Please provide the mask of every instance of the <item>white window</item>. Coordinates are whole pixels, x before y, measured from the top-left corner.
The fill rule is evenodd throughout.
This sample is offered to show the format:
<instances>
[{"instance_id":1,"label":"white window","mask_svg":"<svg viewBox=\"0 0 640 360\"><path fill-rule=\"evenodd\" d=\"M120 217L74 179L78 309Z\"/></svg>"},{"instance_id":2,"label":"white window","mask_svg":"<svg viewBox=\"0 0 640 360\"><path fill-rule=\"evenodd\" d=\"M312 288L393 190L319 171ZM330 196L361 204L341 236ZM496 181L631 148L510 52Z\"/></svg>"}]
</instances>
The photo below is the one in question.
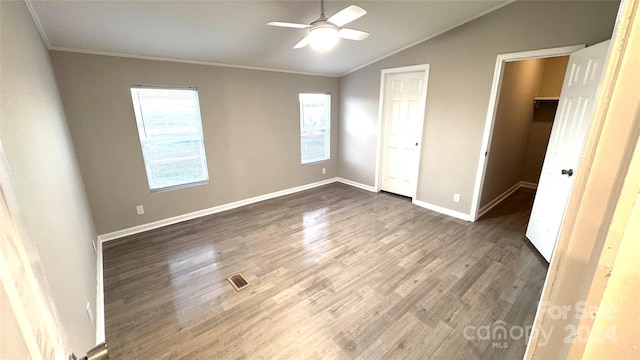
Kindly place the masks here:
<instances>
[{"instance_id":1,"label":"white window","mask_svg":"<svg viewBox=\"0 0 640 360\"><path fill-rule=\"evenodd\" d=\"M326 160L330 159L330 132L331 96L328 94L306 93L301 93L299 96L300 103L301 123L300 129L301 133L301 163L304 164Z\"/></svg>"},{"instance_id":2,"label":"white window","mask_svg":"<svg viewBox=\"0 0 640 360\"><path fill-rule=\"evenodd\" d=\"M139 136L150 190L154 192L203 184L208 183L208 172L206 164L205 152L197 89L191 88L167 88L139 87L131 87L131 92Z\"/></svg>"}]
</instances>

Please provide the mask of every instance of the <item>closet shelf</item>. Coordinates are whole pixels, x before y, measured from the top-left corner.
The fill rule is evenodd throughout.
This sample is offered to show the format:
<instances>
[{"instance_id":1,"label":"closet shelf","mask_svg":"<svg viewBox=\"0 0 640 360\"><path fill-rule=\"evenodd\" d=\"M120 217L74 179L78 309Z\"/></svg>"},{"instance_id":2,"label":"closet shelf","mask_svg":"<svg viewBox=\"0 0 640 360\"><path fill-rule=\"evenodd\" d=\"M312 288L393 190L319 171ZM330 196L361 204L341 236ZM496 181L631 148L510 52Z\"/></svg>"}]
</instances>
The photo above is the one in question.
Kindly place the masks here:
<instances>
[{"instance_id":1,"label":"closet shelf","mask_svg":"<svg viewBox=\"0 0 640 360\"><path fill-rule=\"evenodd\" d=\"M558 101L559 99L559 97L534 97L534 102L541 101Z\"/></svg>"},{"instance_id":2,"label":"closet shelf","mask_svg":"<svg viewBox=\"0 0 640 360\"><path fill-rule=\"evenodd\" d=\"M540 104L540 103L545 102L549 103L550 102L557 102L559 101L559 97L534 97L534 108L537 110Z\"/></svg>"}]
</instances>

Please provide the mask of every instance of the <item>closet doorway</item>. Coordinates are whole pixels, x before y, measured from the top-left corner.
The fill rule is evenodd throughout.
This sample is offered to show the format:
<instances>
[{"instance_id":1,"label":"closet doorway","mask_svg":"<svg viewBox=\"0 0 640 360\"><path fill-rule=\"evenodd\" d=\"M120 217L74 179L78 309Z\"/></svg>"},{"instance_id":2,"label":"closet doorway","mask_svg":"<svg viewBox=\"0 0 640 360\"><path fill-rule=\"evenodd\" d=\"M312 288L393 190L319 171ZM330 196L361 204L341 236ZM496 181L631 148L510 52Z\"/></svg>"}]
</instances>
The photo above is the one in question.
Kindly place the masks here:
<instances>
[{"instance_id":1,"label":"closet doorway","mask_svg":"<svg viewBox=\"0 0 640 360\"><path fill-rule=\"evenodd\" d=\"M541 172L557 107L569 56L522 60L505 63L502 83L488 156L483 188L480 197L479 218L513 192L520 188L536 189Z\"/></svg>"},{"instance_id":2,"label":"closet doorway","mask_svg":"<svg viewBox=\"0 0 640 360\"><path fill-rule=\"evenodd\" d=\"M478 219L518 189L536 189L540 175L566 70L569 54L584 46L568 47L502 55L498 56L494 84L483 142L483 152L481 156L472 206L472 219Z\"/></svg>"}]
</instances>

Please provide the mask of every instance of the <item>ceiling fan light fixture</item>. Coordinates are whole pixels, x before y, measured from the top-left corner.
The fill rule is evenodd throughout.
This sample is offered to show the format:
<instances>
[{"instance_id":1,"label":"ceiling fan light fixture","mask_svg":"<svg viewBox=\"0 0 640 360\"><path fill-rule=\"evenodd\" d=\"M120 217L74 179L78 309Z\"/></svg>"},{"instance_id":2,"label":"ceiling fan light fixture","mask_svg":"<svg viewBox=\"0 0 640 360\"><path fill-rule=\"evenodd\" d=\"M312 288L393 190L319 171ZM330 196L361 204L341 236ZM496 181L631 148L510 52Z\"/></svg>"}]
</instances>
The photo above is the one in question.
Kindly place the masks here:
<instances>
[{"instance_id":1,"label":"ceiling fan light fixture","mask_svg":"<svg viewBox=\"0 0 640 360\"><path fill-rule=\"evenodd\" d=\"M334 27L317 27L310 30L310 35L311 39L310 44L313 49L320 52L324 52L332 49L336 45L339 40L338 30Z\"/></svg>"},{"instance_id":2,"label":"ceiling fan light fixture","mask_svg":"<svg viewBox=\"0 0 640 360\"><path fill-rule=\"evenodd\" d=\"M320 0L320 17L316 20L307 25L303 24L277 21L268 22L266 25L289 28L308 28L309 32L306 36L293 46L294 49L300 49L309 45L315 50L319 52L325 52L331 50L338 43L339 39L343 39L359 41L363 40L369 36L368 32L352 29L342 27L368 13L357 5L352 5L327 18L324 12L324 0Z\"/></svg>"}]
</instances>

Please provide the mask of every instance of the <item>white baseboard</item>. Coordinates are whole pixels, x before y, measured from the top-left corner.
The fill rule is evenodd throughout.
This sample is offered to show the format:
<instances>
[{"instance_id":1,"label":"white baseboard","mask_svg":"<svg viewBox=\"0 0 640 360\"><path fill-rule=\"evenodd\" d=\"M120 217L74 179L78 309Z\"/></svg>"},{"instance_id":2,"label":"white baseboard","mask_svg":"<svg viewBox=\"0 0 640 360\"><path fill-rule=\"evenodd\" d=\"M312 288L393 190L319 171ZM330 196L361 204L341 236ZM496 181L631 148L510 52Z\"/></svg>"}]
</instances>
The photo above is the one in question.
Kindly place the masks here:
<instances>
[{"instance_id":1,"label":"white baseboard","mask_svg":"<svg viewBox=\"0 0 640 360\"><path fill-rule=\"evenodd\" d=\"M321 186L339 181L337 177L326 180L271 193L235 202L214 207L178 216L121 230L105 234L98 235L96 242L96 275L97 279L96 290L96 344L106 341L105 322L104 295L103 254L102 246L104 242L112 240L168 225L224 211L265 200ZM368 189L363 185L351 181L343 183L353 186Z\"/></svg>"},{"instance_id":2,"label":"white baseboard","mask_svg":"<svg viewBox=\"0 0 640 360\"><path fill-rule=\"evenodd\" d=\"M520 183L517 183L511 187L501 194L479 209L478 218L479 218L496 206L505 199L516 191L517 191L520 186Z\"/></svg>"},{"instance_id":3,"label":"white baseboard","mask_svg":"<svg viewBox=\"0 0 640 360\"><path fill-rule=\"evenodd\" d=\"M367 185L350 180L342 178L337 178L337 182L339 182L348 185L365 190L372 192L377 192L376 188L373 186Z\"/></svg>"},{"instance_id":4,"label":"white baseboard","mask_svg":"<svg viewBox=\"0 0 640 360\"><path fill-rule=\"evenodd\" d=\"M103 269L103 255L102 246L104 242L173 224L184 221L232 209L258 202L306 190L332 183L337 182L372 192L377 192L375 187L363 184L339 177L335 177L330 179L279 191L255 197L181 215L109 233L98 235L97 240L97 274L96 307L96 344L105 341L104 292ZM421 207L466 221L470 221L470 215L455 211L425 202L413 199L413 204Z\"/></svg>"},{"instance_id":5,"label":"white baseboard","mask_svg":"<svg viewBox=\"0 0 640 360\"><path fill-rule=\"evenodd\" d=\"M414 199L412 202L416 205L424 208L430 210L446 215L460 219L466 221L471 221L471 218L469 214L463 213L429 203L419 200Z\"/></svg>"},{"instance_id":6,"label":"white baseboard","mask_svg":"<svg viewBox=\"0 0 640 360\"><path fill-rule=\"evenodd\" d=\"M105 327L104 291L103 270L103 261L102 242L98 236L96 243L96 255L97 259L96 276L97 280L96 287L96 344L100 344L106 340Z\"/></svg>"},{"instance_id":7,"label":"white baseboard","mask_svg":"<svg viewBox=\"0 0 640 360\"><path fill-rule=\"evenodd\" d=\"M529 182L520 181L507 190L503 193L479 209L478 218L479 218L485 214L504 200L520 188L537 189L537 184Z\"/></svg>"},{"instance_id":8,"label":"white baseboard","mask_svg":"<svg viewBox=\"0 0 640 360\"><path fill-rule=\"evenodd\" d=\"M536 190L538 185L538 184L530 182L522 181L519 182L519 187L524 188L526 188Z\"/></svg>"},{"instance_id":9,"label":"white baseboard","mask_svg":"<svg viewBox=\"0 0 640 360\"><path fill-rule=\"evenodd\" d=\"M117 239L173 224L205 216L217 213L266 200L310 189L332 183L338 181L338 177L325 180L266 194L242 200L213 207L169 218L108 233L99 235L98 238L99 243Z\"/></svg>"}]
</instances>

